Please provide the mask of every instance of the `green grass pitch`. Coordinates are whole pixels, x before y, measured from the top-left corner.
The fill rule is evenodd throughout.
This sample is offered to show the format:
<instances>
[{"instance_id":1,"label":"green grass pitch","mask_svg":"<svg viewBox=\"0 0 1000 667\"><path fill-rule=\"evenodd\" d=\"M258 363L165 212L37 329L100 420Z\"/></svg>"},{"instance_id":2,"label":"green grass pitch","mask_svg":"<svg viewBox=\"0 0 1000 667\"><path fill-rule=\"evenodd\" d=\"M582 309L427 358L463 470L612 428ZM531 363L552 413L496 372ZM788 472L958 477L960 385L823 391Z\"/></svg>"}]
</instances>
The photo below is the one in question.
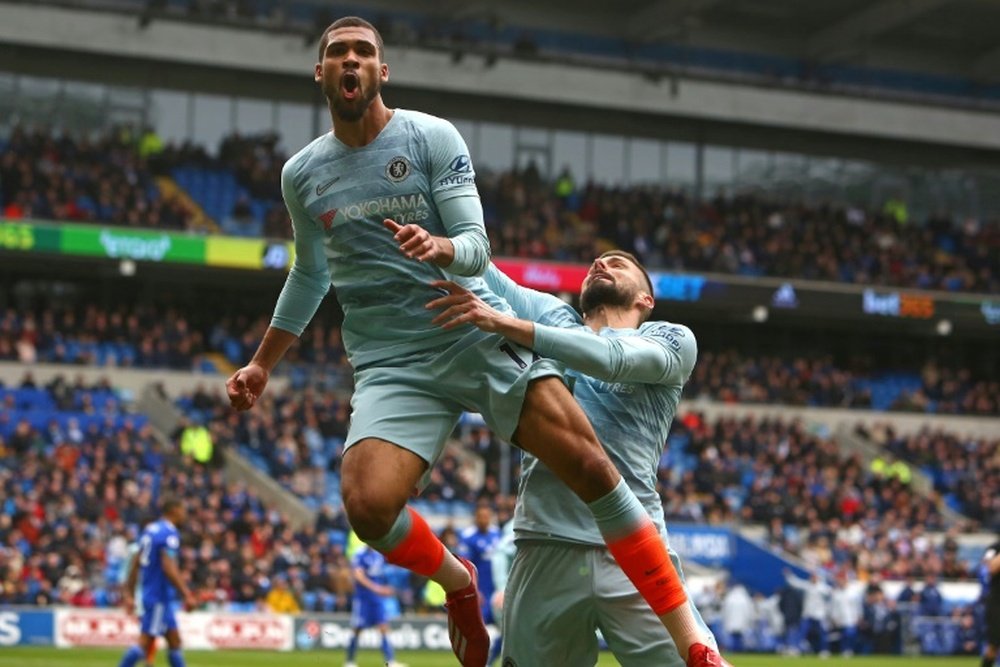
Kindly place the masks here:
<instances>
[{"instance_id":1,"label":"green grass pitch","mask_svg":"<svg viewBox=\"0 0 1000 667\"><path fill-rule=\"evenodd\" d=\"M804 657L792 658L773 655L729 656L736 667L902 667L915 664L925 667L976 667L980 661L975 657L935 658L893 657L856 657L851 659ZM343 664L343 653L330 651L276 653L236 651L214 652L188 651L186 655L188 667L337 667ZM0 648L0 667L116 667L123 651L99 649L61 649L18 647L14 648ZM456 667L457 663L452 655L441 652L400 652L396 659L413 667ZM358 661L359 667L382 667L381 656L379 652L359 652ZM611 667L618 664L610 654L602 652L599 667ZM161 653L156 660L157 667L166 666L166 655Z\"/></svg>"}]
</instances>

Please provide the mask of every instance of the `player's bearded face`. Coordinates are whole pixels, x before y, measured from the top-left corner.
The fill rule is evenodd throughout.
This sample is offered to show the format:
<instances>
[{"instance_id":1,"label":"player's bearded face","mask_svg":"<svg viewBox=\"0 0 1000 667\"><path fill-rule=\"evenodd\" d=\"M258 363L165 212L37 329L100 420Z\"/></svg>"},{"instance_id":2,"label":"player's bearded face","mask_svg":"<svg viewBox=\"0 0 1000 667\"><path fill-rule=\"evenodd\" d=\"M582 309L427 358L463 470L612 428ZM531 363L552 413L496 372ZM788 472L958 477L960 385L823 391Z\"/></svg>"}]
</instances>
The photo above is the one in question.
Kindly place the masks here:
<instances>
[{"instance_id":1,"label":"player's bearded face","mask_svg":"<svg viewBox=\"0 0 1000 667\"><path fill-rule=\"evenodd\" d=\"M380 93L381 83L377 69L374 73L364 72L362 68L344 70L332 80L327 79L324 83L324 91L328 99L332 101L332 108L338 119L349 122L359 121L371 103Z\"/></svg>"}]
</instances>

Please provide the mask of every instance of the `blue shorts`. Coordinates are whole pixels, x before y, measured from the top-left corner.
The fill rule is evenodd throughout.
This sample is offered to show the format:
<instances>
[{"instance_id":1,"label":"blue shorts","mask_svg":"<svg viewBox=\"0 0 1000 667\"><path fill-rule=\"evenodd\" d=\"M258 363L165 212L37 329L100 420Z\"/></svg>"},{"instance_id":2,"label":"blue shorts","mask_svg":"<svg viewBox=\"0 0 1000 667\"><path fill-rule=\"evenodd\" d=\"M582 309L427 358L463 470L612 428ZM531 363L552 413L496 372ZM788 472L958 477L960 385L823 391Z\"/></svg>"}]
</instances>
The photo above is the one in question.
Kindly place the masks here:
<instances>
[{"instance_id":1,"label":"blue shorts","mask_svg":"<svg viewBox=\"0 0 1000 667\"><path fill-rule=\"evenodd\" d=\"M159 602L152 604L146 603L144 611L141 618L141 633L153 637L162 636L167 632L178 628L176 618L172 606L168 603Z\"/></svg>"},{"instance_id":2,"label":"blue shorts","mask_svg":"<svg viewBox=\"0 0 1000 667\"><path fill-rule=\"evenodd\" d=\"M351 621L351 626L353 629L374 627L387 622L388 618L384 602L381 598L374 599L354 597L352 602Z\"/></svg>"}]
</instances>

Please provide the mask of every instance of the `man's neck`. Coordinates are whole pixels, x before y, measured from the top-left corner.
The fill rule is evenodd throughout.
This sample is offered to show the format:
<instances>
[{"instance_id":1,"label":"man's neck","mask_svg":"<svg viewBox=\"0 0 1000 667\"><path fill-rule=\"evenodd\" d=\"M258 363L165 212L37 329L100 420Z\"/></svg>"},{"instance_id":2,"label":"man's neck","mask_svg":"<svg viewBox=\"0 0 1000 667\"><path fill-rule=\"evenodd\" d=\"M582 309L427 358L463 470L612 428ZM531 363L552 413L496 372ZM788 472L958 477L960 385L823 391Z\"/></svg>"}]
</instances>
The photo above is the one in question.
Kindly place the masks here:
<instances>
[{"instance_id":1,"label":"man's neck","mask_svg":"<svg viewBox=\"0 0 1000 667\"><path fill-rule=\"evenodd\" d=\"M364 146L374 141L393 116L394 111L385 106L381 96L377 96L371 103L360 120L351 122L338 119L333 115L334 136L345 145L355 148Z\"/></svg>"},{"instance_id":2,"label":"man's neck","mask_svg":"<svg viewBox=\"0 0 1000 667\"><path fill-rule=\"evenodd\" d=\"M625 328L638 328L640 323L638 314L632 310L599 306L583 315L584 323L594 331L597 332L606 327L618 329Z\"/></svg>"}]
</instances>

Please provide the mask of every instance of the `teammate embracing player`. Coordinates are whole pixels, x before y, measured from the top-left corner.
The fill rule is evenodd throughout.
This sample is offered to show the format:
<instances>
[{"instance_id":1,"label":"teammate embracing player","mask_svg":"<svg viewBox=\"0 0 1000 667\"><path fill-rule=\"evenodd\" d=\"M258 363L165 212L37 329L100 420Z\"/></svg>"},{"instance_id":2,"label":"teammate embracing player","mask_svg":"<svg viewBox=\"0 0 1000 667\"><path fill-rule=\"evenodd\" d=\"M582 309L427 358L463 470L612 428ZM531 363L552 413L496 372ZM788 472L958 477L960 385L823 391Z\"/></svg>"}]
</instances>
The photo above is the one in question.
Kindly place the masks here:
<instances>
[{"instance_id":1,"label":"teammate embracing player","mask_svg":"<svg viewBox=\"0 0 1000 667\"><path fill-rule=\"evenodd\" d=\"M581 288L582 318L559 298L519 286L493 266L484 276L493 291L505 299L521 319L499 312L454 282L434 283L450 293L427 304L442 311L434 320L447 328L469 323L567 364L573 392L619 470L651 516L665 544L667 537L662 506L656 486L656 471L683 388L695 363L697 347L693 332L681 324L647 321L654 305L650 278L635 257L624 251L609 251L594 260ZM652 614L608 552L585 506L564 487L542 461L528 454L524 460L513 524L516 551L506 587L502 620L504 664L533 667L561 664L582 667L596 664L598 647L595 633L599 629L620 664L626 667L677 667L685 665L684 656ZM725 665L711 644L694 647L706 661L699 664ZM706 637L712 636L692 603L688 607ZM676 568L680 572L680 559L671 552ZM500 548L493 558L503 558L506 549Z\"/></svg>"},{"instance_id":2,"label":"teammate embracing player","mask_svg":"<svg viewBox=\"0 0 1000 667\"><path fill-rule=\"evenodd\" d=\"M379 91L389 77L381 36L371 24L353 16L336 21L322 34L314 75L329 103L334 128L291 158L282 169L282 190L295 232L295 261L277 303L272 321L253 359L226 382L232 406L249 410L263 393L269 374L315 313L332 282L344 312L343 339L355 376L351 423L341 469L344 508L358 537L385 555L388 561L434 580L446 590L452 648L464 667L484 667L491 643L481 613L474 566L450 554L407 500L439 456L462 411L480 412L494 432L538 457L586 506L615 559L672 636L689 665L714 665L703 649L708 639L689 608L686 593L656 526L603 450L588 420L563 383L561 366L503 337L466 326L442 331L424 305L438 293L428 283L452 278L503 313L511 309L478 278L489 265L489 246L469 152L454 126L438 117L386 106Z\"/></svg>"}]
</instances>

